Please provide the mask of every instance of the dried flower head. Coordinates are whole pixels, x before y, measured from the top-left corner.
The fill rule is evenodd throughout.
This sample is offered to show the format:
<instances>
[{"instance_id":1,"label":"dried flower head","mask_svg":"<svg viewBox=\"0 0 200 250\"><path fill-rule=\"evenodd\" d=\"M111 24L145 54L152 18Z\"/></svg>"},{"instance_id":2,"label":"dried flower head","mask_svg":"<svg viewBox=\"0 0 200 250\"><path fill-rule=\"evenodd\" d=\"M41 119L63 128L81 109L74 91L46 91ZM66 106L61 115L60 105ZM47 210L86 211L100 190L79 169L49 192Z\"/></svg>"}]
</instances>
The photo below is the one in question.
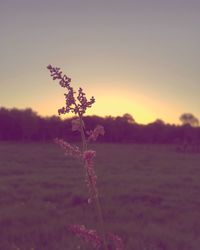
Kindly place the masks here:
<instances>
[{"instance_id":1,"label":"dried flower head","mask_svg":"<svg viewBox=\"0 0 200 250\"><path fill-rule=\"evenodd\" d=\"M97 177L94 170L94 159L96 155L96 152L92 150L88 150L83 152L83 156L82 156L85 163L86 174L86 178L85 179L89 192L90 197L89 201L93 200L94 198L98 196L98 191L96 187Z\"/></svg>"},{"instance_id":2,"label":"dried flower head","mask_svg":"<svg viewBox=\"0 0 200 250\"><path fill-rule=\"evenodd\" d=\"M101 246L101 240L99 236L95 230L88 229L83 225L71 225L70 227L69 225L69 230L75 234L77 236L82 239L86 242L90 244L95 249L99 249Z\"/></svg>"},{"instance_id":3,"label":"dried flower head","mask_svg":"<svg viewBox=\"0 0 200 250\"><path fill-rule=\"evenodd\" d=\"M108 238L112 241L115 248L115 250L124 250L124 247L122 239L118 236L111 233L109 233L108 236Z\"/></svg>"},{"instance_id":4,"label":"dried flower head","mask_svg":"<svg viewBox=\"0 0 200 250\"><path fill-rule=\"evenodd\" d=\"M62 139L55 138L57 139L53 140L62 148L64 149L65 153L65 155L80 159L82 158L82 154L80 150L77 146L73 146L71 145L67 142Z\"/></svg>"},{"instance_id":5,"label":"dried flower head","mask_svg":"<svg viewBox=\"0 0 200 250\"><path fill-rule=\"evenodd\" d=\"M58 115L63 114L71 112L77 114L81 116L85 113L87 108L90 108L95 101L94 97L91 97L89 101L86 97L86 94L84 93L82 88L79 88L78 91L78 95L79 96L75 97L75 93L76 93L73 89L70 84L72 79L65 75L62 75L62 71L57 67L53 67L52 65L48 65L47 68L50 72L53 79L54 80L59 80L59 82L60 86L67 89L67 93L63 94L65 95L65 99L66 105L58 110Z\"/></svg>"},{"instance_id":6,"label":"dried flower head","mask_svg":"<svg viewBox=\"0 0 200 250\"><path fill-rule=\"evenodd\" d=\"M89 135L88 137L88 141L96 141L99 135L104 135L105 133L104 127L101 125L97 125L95 129L92 131L93 130L87 131L88 136Z\"/></svg>"},{"instance_id":7,"label":"dried flower head","mask_svg":"<svg viewBox=\"0 0 200 250\"><path fill-rule=\"evenodd\" d=\"M81 124L84 128L84 122L78 118L74 119L73 119L71 123L72 123L72 131L81 131Z\"/></svg>"}]
</instances>

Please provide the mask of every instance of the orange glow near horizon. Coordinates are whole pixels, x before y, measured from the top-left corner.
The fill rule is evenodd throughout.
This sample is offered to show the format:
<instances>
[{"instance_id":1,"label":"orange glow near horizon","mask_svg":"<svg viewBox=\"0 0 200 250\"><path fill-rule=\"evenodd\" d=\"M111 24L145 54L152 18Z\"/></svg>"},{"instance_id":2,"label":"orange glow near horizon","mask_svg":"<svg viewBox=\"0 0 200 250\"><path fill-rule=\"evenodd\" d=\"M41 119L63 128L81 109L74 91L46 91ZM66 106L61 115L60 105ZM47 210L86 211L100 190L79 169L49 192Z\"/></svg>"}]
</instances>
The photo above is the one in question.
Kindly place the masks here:
<instances>
[{"instance_id":1,"label":"orange glow near horizon","mask_svg":"<svg viewBox=\"0 0 200 250\"><path fill-rule=\"evenodd\" d=\"M108 115L115 116L121 116L126 113L128 113L132 115L135 120L142 123L147 123L152 119L152 115L146 112L145 111L145 107L139 105L137 101L132 98L125 96L124 97L119 94L112 97L107 95L107 96L103 95L98 97L98 102L96 102L93 108L93 109L88 110L88 115L97 114L95 115L104 116L110 116Z\"/></svg>"},{"instance_id":2,"label":"orange glow near horizon","mask_svg":"<svg viewBox=\"0 0 200 250\"><path fill-rule=\"evenodd\" d=\"M155 121L157 119L163 119L164 121L167 116L166 122L176 123L176 120L178 120L178 115L180 111L175 107L172 108L168 103L166 103L161 99L159 100L156 96L152 94L147 96L136 92L133 88L127 89L116 88L114 89L107 89L106 93L102 90L96 89L95 92L97 93L96 98L96 102L92 108L88 110L88 115L93 115L93 114L101 116L121 116L126 113L128 113L132 115L136 122L140 123L145 124ZM163 110L167 110L167 114L163 114ZM161 118L160 114L164 115ZM171 118L169 120L169 113Z\"/></svg>"},{"instance_id":3,"label":"orange glow near horizon","mask_svg":"<svg viewBox=\"0 0 200 250\"><path fill-rule=\"evenodd\" d=\"M93 87L90 91L86 90L86 94L89 99L94 93L96 101L92 108L87 110L86 115L95 115L103 117L107 116L111 116L115 117L117 116L121 116L126 113L131 114L137 123L146 124L154 121L159 118L165 120L165 118L158 115L163 112L161 111L167 109L162 102L152 97L152 98L136 93L132 90L126 90L118 88L113 89L108 87L104 94L104 90ZM59 92L55 93L53 98L52 94L47 96L46 98L33 107L33 110L36 110L40 115L45 116L57 115L57 110L63 106L65 102L61 91L59 89ZM71 117L71 114L66 114L66 116L61 116L64 118ZM176 118L176 114L171 121L165 121L175 123L173 122Z\"/></svg>"}]
</instances>

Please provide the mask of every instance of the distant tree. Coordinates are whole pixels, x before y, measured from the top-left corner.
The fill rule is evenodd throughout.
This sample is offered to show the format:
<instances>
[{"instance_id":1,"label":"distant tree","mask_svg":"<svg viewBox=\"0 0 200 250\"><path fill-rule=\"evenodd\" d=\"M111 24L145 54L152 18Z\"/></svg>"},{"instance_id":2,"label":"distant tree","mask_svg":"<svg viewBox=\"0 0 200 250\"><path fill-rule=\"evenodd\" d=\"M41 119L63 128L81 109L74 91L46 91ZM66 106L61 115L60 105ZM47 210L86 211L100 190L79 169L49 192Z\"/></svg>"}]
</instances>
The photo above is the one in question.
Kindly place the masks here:
<instances>
[{"instance_id":1,"label":"distant tree","mask_svg":"<svg viewBox=\"0 0 200 250\"><path fill-rule=\"evenodd\" d=\"M197 130L196 130L199 125L199 121L193 114L189 113L185 113L181 115L180 119L182 123L185 126L182 126L183 132L183 143L181 147L180 148L181 152L192 152L196 150L196 146L197 146L199 142Z\"/></svg>"},{"instance_id":2,"label":"distant tree","mask_svg":"<svg viewBox=\"0 0 200 250\"><path fill-rule=\"evenodd\" d=\"M1 107L3 108L0 108L0 139L2 140L6 140L10 139L9 136L10 132L10 128L11 124L10 121L10 117L9 110L5 108Z\"/></svg>"},{"instance_id":3,"label":"distant tree","mask_svg":"<svg viewBox=\"0 0 200 250\"><path fill-rule=\"evenodd\" d=\"M122 118L127 122L129 123L133 123L131 124L135 123L135 121L133 117L131 117L133 116L128 113L125 113Z\"/></svg>"},{"instance_id":4,"label":"distant tree","mask_svg":"<svg viewBox=\"0 0 200 250\"><path fill-rule=\"evenodd\" d=\"M189 125L193 127L195 127L199 126L199 121L193 114L189 113L185 113L180 116L180 121L181 121L183 125Z\"/></svg>"},{"instance_id":5,"label":"distant tree","mask_svg":"<svg viewBox=\"0 0 200 250\"><path fill-rule=\"evenodd\" d=\"M35 135L37 132L38 128L38 124L37 113L30 108L25 108L27 109L21 110L21 118L20 116L21 123L21 127L23 131L23 140L32 140Z\"/></svg>"},{"instance_id":6,"label":"distant tree","mask_svg":"<svg viewBox=\"0 0 200 250\"><path fill-rule=\"evenodd\" d=\"M153 122L156 124L164 125L165 124L163 120L161 119L157 119Z\"/></svg>"}]
</instances>

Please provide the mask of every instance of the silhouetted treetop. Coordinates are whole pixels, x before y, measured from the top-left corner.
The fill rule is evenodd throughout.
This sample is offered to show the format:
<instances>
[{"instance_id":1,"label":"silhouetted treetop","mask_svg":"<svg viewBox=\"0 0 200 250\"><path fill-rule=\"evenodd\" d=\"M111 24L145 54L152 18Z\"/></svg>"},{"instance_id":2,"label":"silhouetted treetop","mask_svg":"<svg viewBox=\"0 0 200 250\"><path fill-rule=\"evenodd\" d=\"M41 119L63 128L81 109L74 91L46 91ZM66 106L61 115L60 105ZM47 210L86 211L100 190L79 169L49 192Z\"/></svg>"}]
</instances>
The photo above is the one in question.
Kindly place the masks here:
<instances>
[{"instance_id":1,"label":"silhouetted treetop","mask_svg":"<svg viewBox=\"0 0 200 250\"><path fill-rule=\"evenodd\" d=\"M123 116L123 117L125 120L126 121L129 123L133 123L131 124L135 123L135 121L133 117L131 117L133 116L128 113L125 113Z\"/></svg>"},{"instance_id":2,"label":"silhouetted treetop","mask_svg":"<svg viewBox=\"0 0 200 250\"><path fill-rule=\"evenodd\" d=\"M180 121L181 121L183 125L189 125L193 127L195 127L199 126L199 122L198 118L196 118L193 114L189 113L185 113L180 116Z\"/></svg>"}]
</instances>

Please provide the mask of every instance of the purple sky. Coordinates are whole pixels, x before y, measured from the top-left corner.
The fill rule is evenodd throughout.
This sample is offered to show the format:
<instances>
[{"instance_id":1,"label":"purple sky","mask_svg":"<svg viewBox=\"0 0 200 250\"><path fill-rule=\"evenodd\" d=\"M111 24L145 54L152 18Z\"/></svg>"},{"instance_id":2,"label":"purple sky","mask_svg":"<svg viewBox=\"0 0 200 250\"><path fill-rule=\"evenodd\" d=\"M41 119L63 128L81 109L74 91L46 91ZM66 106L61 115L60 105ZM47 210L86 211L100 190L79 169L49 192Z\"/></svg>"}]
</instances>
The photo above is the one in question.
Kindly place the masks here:
<instances>
[{"instance_id":1,"label":"purple sky","mask_svg":"<svg viewBox=\"0 0 200 250\"><path fill-rule=\"evenodd\" d=\"M0 0L0 20L1 40L0 53L1 57L0 64L0 106L24 108L31 107L40 114L45 115L57 114L57 109L64 105L63 89L50 79L46 66L50 64L61 67L64 72L74 80L74 87L83 86L85 92L96 97L97 102L88 114L107 115L122 115L127 112L133 115L136 121L142 123L151 122L158 118L170 123L178 123L180 115L185 112L190 112L200 119L200 51L199 47L200 41L200 0L195 0L159 0L141 0L135 1L119 0L37 0L33 1L27 0Z\"/></svg>"}]
</instances>

